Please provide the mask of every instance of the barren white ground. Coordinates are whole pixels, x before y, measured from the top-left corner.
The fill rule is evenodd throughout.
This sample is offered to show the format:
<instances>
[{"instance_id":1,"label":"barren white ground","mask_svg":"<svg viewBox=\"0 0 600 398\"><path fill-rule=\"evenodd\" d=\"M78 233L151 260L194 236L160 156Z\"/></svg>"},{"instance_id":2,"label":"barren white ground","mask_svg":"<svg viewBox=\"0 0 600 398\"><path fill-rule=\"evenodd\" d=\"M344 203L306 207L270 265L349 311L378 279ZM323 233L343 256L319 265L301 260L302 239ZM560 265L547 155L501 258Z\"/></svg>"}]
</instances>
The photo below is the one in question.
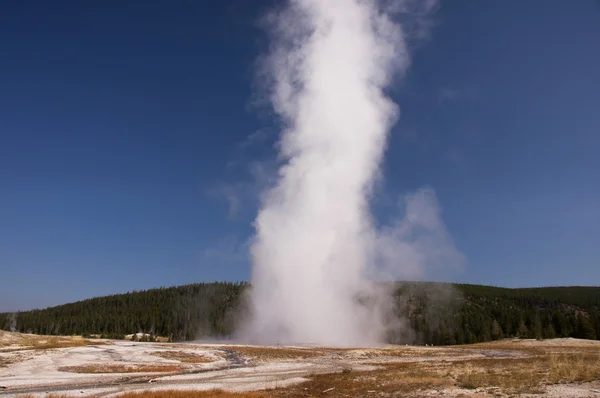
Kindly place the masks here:
<instances>
[{"instance_id":1,"label":"barren white ground","mask_svg":"<svg viewBox=\"0 0 600 398\"><path fill-rule=\"evenodd\" d=\"M471 349L442 347L390 346L385 348L340 350L328 348L302 347L257 347L237 345L149 343L105 340L94 340L90 345L65 348L50 348L38 349L23 346L23 335L0 332L0 372L0 396L17 396L21 394L44 396L49 393L71 396L91 395L96 396L115 396L122 392L166 389L195 390L223 389L229 391L246 391L281 388L291 384L305 382L311 375L338 372L350 368L354 371L366 371L375 369L377 365L392 362L450 361L461 361L469 359L527 355L520 351L512 351L476 348ZM573 385L550 386L544 396L567 397L600 397L600 382ZM122 366L134 368L147 366L170 367L174 369L158 372L111 373L74 373L72 367L85 366L105 367ZM203 357L206 362L194 363L165 358L165 353L183 356L189 354ZM479 391L454 389L450 391L435 391L436 395L477 395ZM600 351L600 342L589 342L595 347ZM265 349L266 355L252 355ZM561 344L561 340L555 340L556 344ZM534 341L525 344L538 344Z\"/></svg>"}]
</instances>

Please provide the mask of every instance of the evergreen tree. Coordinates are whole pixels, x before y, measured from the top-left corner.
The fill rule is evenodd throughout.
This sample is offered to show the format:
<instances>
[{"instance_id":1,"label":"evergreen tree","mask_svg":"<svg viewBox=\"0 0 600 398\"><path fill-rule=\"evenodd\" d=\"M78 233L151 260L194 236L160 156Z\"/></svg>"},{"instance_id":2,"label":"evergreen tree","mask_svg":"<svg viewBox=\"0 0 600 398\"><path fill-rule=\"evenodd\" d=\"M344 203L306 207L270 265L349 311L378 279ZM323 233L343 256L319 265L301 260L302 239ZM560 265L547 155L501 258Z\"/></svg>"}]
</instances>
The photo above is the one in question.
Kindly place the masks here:
<instances>
[{"instance_id":1,"label":"evergreen tree","mask_svg":"<svg viewBox=\"0 0 600 398\"><path fill-rule=\"evenodd\" d=\"M491 336L493 340L501 339L503 336L503 332L501 327L499 323L495 318L492 323Z\"/></svg>"},{"instance_id":2,"label":"evergreen tree","mask_svg":"<svg viewBox=\"0 0 600 398\"><path fill-rule=\"evenodd\" d=\"M521 320L521 321L519 324L518 332L518 336L522 338L528 337L529 331L525 323L525 321Z\"/></svg>"},{"instance_id":3,"label":"evergreen tree","mask_svg":"<svg viewBox=\"0 0 600 398\"><path fill-rule=\"evenodd\" d=\"M577 319L577 325L575 333L575 337L583 339L596 339L596 332L586 316L579 312Z\"/></svg>"},{"instance_id":4,"label":"evergreen tree","mask_svg":"<svg viewBox=\"0 0 600 398\"><path fill-rule=\"evenodd\" d=\"M395 315L406 322L390 323L397 326L388 330L389 341L396 343L432 344L436 345L473 343L511 336L542 338L563 337L600 338L600 288L584 287L509 289L475 285L457 285L438 283L405 283L394 284ZM124 335L137 332L150 334L149 340L162 335L175 341L190 340L205 337L218 337L230 335L235 329L238 320L246 314L247 308L241 300L248 283L222 283L218 282L157 289L96 298L50 308L16 313L0 313L0 329L9 330L14 327L16 331L56 335L60 334L101 335L105 338L123 338Z\"/></svg>"}]
</instances>

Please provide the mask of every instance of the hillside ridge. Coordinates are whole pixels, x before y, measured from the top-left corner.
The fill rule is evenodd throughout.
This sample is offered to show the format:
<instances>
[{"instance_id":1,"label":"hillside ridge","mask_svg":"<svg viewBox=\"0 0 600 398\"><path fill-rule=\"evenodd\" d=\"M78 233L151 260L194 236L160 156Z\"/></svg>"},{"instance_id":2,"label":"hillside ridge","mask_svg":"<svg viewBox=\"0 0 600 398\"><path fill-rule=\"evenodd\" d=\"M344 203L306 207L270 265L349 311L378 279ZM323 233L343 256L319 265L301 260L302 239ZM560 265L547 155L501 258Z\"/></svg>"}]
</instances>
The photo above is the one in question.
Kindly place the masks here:
<instances>
[{"instance_id":1,"label":"hillside ridge","mask_svg":"<svg viewBox=\"0 0 600 398\"><path fill-rule=\"evenodd\" d=\"M387 336L388 342L427 344L456 344L482 342L508 337L542 338L569 337L600 339L600 287L588 286L559 286L524 288L510 288L469 284L457 284L437 282L394 282L385 284L394 292L395 315L406 320L407 327L390 329ZM170 337L174 340L189 340L230 336L235 333L236 327L249 313L241 299L249 284L245 282L212 282L169 287L162 287L92 298L42 309L12 313L0 313L0 329L54 335L81 335L100 334L106 337L121 338L127 334L141 332Z\"/></svg>"}]
</instances>

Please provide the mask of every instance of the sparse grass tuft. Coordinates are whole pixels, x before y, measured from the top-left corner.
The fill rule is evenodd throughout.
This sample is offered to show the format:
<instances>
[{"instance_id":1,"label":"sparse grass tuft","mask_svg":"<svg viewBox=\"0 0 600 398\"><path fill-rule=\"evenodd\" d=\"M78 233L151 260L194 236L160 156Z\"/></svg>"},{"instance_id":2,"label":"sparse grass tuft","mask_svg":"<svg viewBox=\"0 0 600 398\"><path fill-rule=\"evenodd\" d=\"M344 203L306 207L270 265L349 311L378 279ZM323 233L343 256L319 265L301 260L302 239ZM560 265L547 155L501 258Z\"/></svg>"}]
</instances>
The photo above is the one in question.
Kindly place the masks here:
<instances>
[{"instance_id":1,"label":"sparse grass tuft","mask_svg":"<svg viewBox=\"0 0 600 398\"><path fill-rule=\"evenodd\" d=\"M595 354L587 353L577 354L554 355L550 356L549 360L548 373L547 379L549 384L567 383L591 381L600 379L600 353Z\"/></svg>"},{"instance_id":2,"label":"sparse grass tuft","mask_svg":"<svg viewBox=\"0 0 600 398\"><path fill-rule=\"evenodd\" d=\"M441 389L453 385L453 380L435 369L424 370L423 365L412 363L394 363L384 365L381 369L365 372L357 372L345 369L339 373L311 375L310 380L305 383L271 391L273 395L290 397L303 396L324 396L324 391L328 391L326 395L331 397L364 396L374 392L381 394L396 396L419 390L432 389Z\"/></svg>"},{"instance_id":3,"label":"sparse grass tuft","mask_svg":"<svg viewBox=\"0 0 600 398\"><path fill-rule=\"evenodd\" d=\"M96 342L77 336L54 336L34 335L11 333L6 332L3 334L9 337L0 341L0 347L4 347L3 352L17 351L34 349L39 350L60 348L77 347L89 345L102 345L106 343L96 341Z\"/></svg>"},{"instance_id":4,"label":"sparse grass tuft","mask_svg":"<svg viewBox=\"0 0 600 398\"><path fill-rule=\"evenodd\" d=\"M155 391L133 392L118 395L118 398L226 398L230 397L235 398L268 398L272 396L262 392L243 392L237 393L220 390L196 391L166 390L162 391Z\"/></svg>"},{"instance_id":5,"label":"sparse grass tuft","mask_svg":"<svg viewBox=\"0 0 600 398\"><path fill-rule=\"evenodd\" d=\"M600 380L600 345L562 339L551 341L510 340L452 348L392 347L381 349L349 349L302 347L212 346L211 349L235 350L240 355L258 362L296 361L305 359L313 364L322 361L338 369L338 373L317 374L324 369L315 368L315 373L305 376L306 382L259 392L237 394L223 391L153 391L120 395L126 398L251 397L276 397L321 396L325 397L370 396L413 396L450 394L455 387L477 390L469 392L462 390L466 395L496 395L545 394L547 385ZM152 352L147 354L180 361L182 363L134 364L92 364L84 366L63 368L58 370L82 373L118 373L149 372L164 373L180 371L194 367L186 364L206 362L213 360L202 351L194 351L194 345L183 346L171 344L160 347L172 347L172 351ZM364 364L372 367L367 371L360 370ZM198 345L198 350L207 349ZM312 357L320 357L316 362Z\"/></svg>"},{"instance_id":6,"label":"sparse grass tuft","mask_svg":"<svg viewBox=\"0 0 600 398\"><path fill-rule=\"evenodd\" d=\"M43 397L45 398L71 398L71 397L67 395L52 394L48 394ZM27 394L20 394L16 396L19 398L36 398L36 396L35 395Z\"/></svg>"},{"instance_id":7,"label":"sparse grass tuft","mask_svg":"<svg viewBox=\"0 0 600 398\"><path fill-rule=\"evenodd\" d=\"M502 393L512 394L533 393L538 393L542 392L541 374L532 369L525 367L519 367L504 371L499 372L492 369L478 368L465 369L457 378L457 386L468 389L487 388L499 388Z\"/></svg>"},{"instance_id":8,"label":"sparse grass tuft","mask_svg":"<svg viewBox=\"0 0 600 398\"><path fill-rule=\"evenodd\" d=\"M443 390L456 386L467 389L482 389L491 394L544 394L545 386L551 384L598 380L600 376L600 354L584 352L559 355L548 354L534 357L524 357L492 358L451 361L402 362L379 364L381 369L365 372L345 371L335 374L311 375L310 380L302 384L272 391L274 396L321 396L323 391L333 388L327 395L332 397L353 396L365 396L369 394L398 395L412 394L422 391Z\"/></svg>"},{"instance_id":9,"label":"sparse grass tuft","mask_svg":"<svg viewBox=\"0 0 600 398\"><path fill-rule=\"evenodd\" d=\"M569 354L555 354L526 358L500 359L486 359L469 361L458 366L455 370L457 385L464 388L480 388L499 387L503 393L542 393L544 385L590 381L600 379L600 355L584 352Z\"/></svg>"},{"instance_id":10,"label":"sparse grass tuft","mask_svg":"<svg viewBox=\"0 0 600 398\"><path fill-rule=\"evenodd\" d=\"M124 365L120 364L89 364L91 365L67 366L58 368L58 370L63 372L95 374L104 373L157 373L176 372L181 370L181 367L176 365L157 365L135 364Z\"/></svg>"},{"instance_id":11,"label":"sparse grass tuft","mask_svg":"<svg viewBox=\"0 0 600 398\"><path fill-rule=\"evenodd\" d=\"M34 349L49 349L60 348L77 347L84 346L92 344L97 344L81 338L73 337L48 337L41 339L23 339L19 344L26 347Z\"/></svg>"},{"instance_id":12,"label":"sparse grass tuft","mask_svg":"<svg viewBox=\"0 0 600 398\"><path fill-rule=\"evenodd\" d=\"M220 390L208 390L204 391L198 390L165 390L157 391L147 390L149 391L133 392L129 392L117 395L117 398L270 398L273 396L263 392L231 392ZM50 394L45 396L45 398L68 398L71 396L65 395ZM36 398L32 395L19 395L19 398Z\"/></svg>"},{"instance_id":13,"label":"sparse grass tuft","mask_svg":"<svg viewBox=\"0 0 600 398\"><path fill-rule=\"evenodd\" d=\"M207 363L216 361L213 358L198 354L188 352L180 351L164 351L162 352L153 352L152 355L161 357L165 359L174 360L184 363Z\"/></svg>"},{"instance_id":14,"label":"sparse grass tuft","mask_svg":"<svg viewBox=\"0 0 600 398\"><path fill-rule=\"evenodd\" d=\"M237 352L239 356L260 360L293 360L310 358L323 355L324 351L314 348L300 348L278 347L245 346L230 346L228 347L220 347L220 349L233 350Z\"/></svg>"}]
</instances>

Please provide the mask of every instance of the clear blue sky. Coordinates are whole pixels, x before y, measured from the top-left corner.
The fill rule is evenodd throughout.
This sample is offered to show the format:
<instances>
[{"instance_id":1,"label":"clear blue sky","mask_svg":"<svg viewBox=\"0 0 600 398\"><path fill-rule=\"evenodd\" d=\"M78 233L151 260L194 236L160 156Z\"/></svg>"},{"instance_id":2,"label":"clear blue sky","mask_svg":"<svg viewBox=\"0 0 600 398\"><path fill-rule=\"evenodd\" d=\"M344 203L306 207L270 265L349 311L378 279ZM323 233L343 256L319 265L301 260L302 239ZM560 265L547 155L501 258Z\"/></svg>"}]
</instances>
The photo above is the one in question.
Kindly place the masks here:
<instances>
[{"instance_id":1,"label":"clear blue sky","mask_svg":"<svg viewBox=\"0 0 600 398\"><path fill-rule=\"evenodd\" d=\"M129 2L108 0L94 2L14 0L0 2L0 311L42 307L99 295L202 281L249 279L244 243L250 235L258 192L272 168L275 121L255 101L252 63L267 43L256 22L270 2L238 0ZM417 48L407 76L389 91L401 107L402 117L394 129L384 164L385 179L373 207L383 220L398 195L425 185L436 189L448 229L469 265L451 280L505 286L600 285L600 4L596 1L458 2L442 1L429 39Z\"/></svg>"}]
</instances>

